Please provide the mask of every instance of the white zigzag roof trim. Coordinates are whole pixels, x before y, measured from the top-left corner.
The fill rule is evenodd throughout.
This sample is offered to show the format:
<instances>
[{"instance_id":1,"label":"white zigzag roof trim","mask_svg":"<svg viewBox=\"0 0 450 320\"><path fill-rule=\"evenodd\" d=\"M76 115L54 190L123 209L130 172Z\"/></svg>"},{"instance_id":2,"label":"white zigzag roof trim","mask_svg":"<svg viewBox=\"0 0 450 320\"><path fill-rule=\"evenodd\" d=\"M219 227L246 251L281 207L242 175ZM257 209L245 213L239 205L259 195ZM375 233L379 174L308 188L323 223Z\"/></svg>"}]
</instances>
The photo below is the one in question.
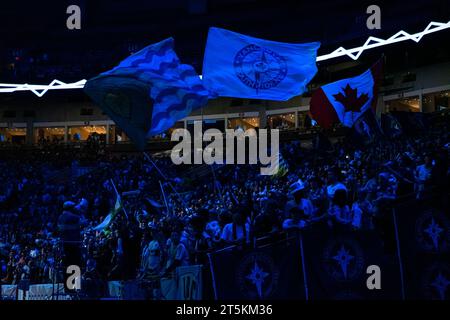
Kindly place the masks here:
<instances>
[{"instance_id":1,"label":"white zigzag roof trim","mask_svg":"<svg viewBox=\"0 0 450 320\"><path fill-rule=\"evenodd\" d=\"M407 32L402 30L387 39L382 39L370 36L362 46L349 49L342 47L340 47L331 53L319 56L315 59L318 62L347 55L354 60L357 60L365 50L366 50L407 40L412 40L418 43L425 35L444 30L450 28L450 21L446 23L434 22L430 22L426 28L422 31L414 34L410 34ZM8 84L0 83L0 93L9 93L19 91L31 91L39 97L41 97L49 90L74 89L82 89L84 86L87 80L85 79L72 83L65 83L59 80L55 79L48 85L15 84Z\"/></svg>"},{"instance_id":2,"label":"white zigzag roof trim","mask_svg":"<svg viewBox=\"0 0 450 320\"><path fill-rule=\"evenodd\" d=\"M366 41L363 46L357 47L351 49L347 49L340 47L331 53L317 57L316 61L322 61L346 55L353 59L353 60L357 60L364 51L370 49L399 42L409 40L414 40L417 44L425 35L436 32L446 29L450 28L450 21L446 23L430 22L426 28L421 32L413 34L410 34L402 30L387 39L382 39L370 36Z\"/></svg>"},{"instance_id":3,"label":"white zigzag roof trim","mask_svg":"<svg viewBox=\"0 0 450 320\"><path fill-rule=\"evenodd\" d=\"M38 97L42 97L48 90L74 89L82 89L87 81L84 79L77 82L71 83L65 83L59 80L55 79L48 85L41 85L19 84L6 84L0 83L0 93L7 93L19 91L30 91L37 95Z\"/></svg>"}]
</instances>

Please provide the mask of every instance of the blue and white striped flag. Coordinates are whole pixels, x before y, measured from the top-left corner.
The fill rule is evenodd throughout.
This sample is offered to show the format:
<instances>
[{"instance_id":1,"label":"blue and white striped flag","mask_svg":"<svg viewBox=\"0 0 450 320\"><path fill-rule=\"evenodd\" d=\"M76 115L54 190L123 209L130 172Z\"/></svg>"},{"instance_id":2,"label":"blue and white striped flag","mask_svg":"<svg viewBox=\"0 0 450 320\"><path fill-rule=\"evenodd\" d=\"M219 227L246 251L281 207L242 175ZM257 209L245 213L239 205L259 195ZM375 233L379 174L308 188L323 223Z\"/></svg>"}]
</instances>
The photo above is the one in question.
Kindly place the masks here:
<instances>
[{"instance_id":1,"label":"blue and white striped flag","mask_svg":"<svg viewBox=\"0 0 450 320\"><path fill-rule=\"evenodd\" d=\"M174 50L174 42L171 37L158 43L149 46L123 60L118 66L91 79L85 85L85 91L104 111L130 138L140 149L144 148L146 140L149 136L161 133L173 126L175 122L189 115L192 110L203 106L208 102L209 92L203 86L200 78L192 66L181 63Z\"/></svg>"},{"instance_id":2,"label":"blue and white striped flag","mask_svg":"<svg viewBox=\"0 0 450 320\"><path fill-rule=\"evenodd\" d=\"M102 231L106 229L111 223L117 215L122 209L123 207L122 203L121 198L120 196L117 196L115 204L111 211L104 219L100 224L93 228L93 230L98 231Z\"/></svg>"}]
</instances>

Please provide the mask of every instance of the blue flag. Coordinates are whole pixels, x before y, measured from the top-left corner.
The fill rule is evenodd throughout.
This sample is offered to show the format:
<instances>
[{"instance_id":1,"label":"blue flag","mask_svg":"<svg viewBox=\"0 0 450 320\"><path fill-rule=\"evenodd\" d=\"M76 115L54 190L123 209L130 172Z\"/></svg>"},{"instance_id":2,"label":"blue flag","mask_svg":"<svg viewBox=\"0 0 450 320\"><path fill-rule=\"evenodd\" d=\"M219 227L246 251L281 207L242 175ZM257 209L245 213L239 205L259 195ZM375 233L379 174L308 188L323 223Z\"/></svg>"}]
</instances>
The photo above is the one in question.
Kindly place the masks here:
<instances>
[{"instance_id":1,"label":"blue flag","mask_svg":"<svg viewBox=\"0 0 450 320\"><path fill-rule=\"evenodd\" d=\"M402 128L400 124L396 118L390 113L382 113L381 116L381 126L384 133L390 138L396 138L402 135Z\"/></svg>"},{"instance_id":2,"label":"blue flag","mask_svg":"<svg viewBox=\"0 0 450 320\"><path fill-rule=\"evenodd\" d=\"M141 150L145 147L146 139L150 136L161 133L173 126L175 122L189 115L192 110L204 106L208 100L209 92L203 87L202 82L192 66L181 63L173 48L175 43L171 37L158 43L149 46L123 60L118 66L87 81L84 90L102 109L130 138Z\"/></svg>"},{"instance_id":3,"label":"blue flag","mask_svg":"<svg viewBox=\"0 0 450 320\"><path fill-rule=\"evenodd\" d=\"M364 144L368 144L374 142L378 139L380 139L383 135L382 129L375 116L375 114L371 108L362 113L362 114L355 122L353 126L357 140L358 140Z\"/></svg>"},{"instance_id":4,"label":"blue flag","mask_svg":"<svg viewBox=\"0 0 450 320\"><path fill-rule=\"evenodd\" d=\"M285 101L306 91L306 87L317 72L316 57L320 42L298 44L282 43L255 38L215 27L209 29L203 64L203 79L205 87L221 96L275 100Z\"/></svg>"}]
</instances>

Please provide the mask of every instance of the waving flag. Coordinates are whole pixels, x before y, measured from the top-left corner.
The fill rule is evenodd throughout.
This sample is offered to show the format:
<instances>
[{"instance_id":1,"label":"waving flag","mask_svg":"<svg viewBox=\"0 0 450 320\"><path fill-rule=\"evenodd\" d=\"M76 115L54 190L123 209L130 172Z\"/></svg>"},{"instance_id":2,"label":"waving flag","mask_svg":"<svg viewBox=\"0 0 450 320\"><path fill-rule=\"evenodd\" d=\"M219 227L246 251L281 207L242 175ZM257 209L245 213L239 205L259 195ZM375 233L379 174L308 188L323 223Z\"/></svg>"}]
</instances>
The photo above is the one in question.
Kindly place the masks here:
<instances>
[{"instance_id":1,"label":"waving flag","mask_svg":"<svg viewBox=\"0 0 450 320\"><path fill-rule=\"evenodd\" d=\"M193 110L207 104L209 93L203 86L201 80L191 65L181 64L174 50L174 42L171 37L160 42L147 47L125 59L115 68L87 81L84 90L118 126L122 128L129 137L140 149L144 148L147 137L163 132L172 126L177 121L185 117Z\"/></svg>"},{"instance_id":2,"label":"waving flag","mask_svg":"<svg viewBox=\"0 0 450 320\"><path fill-rule=\"evenodd\" d=\"M353 128L353 134L357 141L364 144L369 144L378 140L383 136L383 132L381 127L372 109L369 108L360 116L358 118L355 122Z\"/></svg>"},{"instance_id":3,"label":"waving flag","mask_svg":"<svg viewBox=\"0 0 450 320\"><path fill-rule=\"evenodd\" d=\"M209 90L223 96L275 100L287 100L306 91L306 87L317 72L316 61L317 50L321 46L319 42L300 44L294 44L277 42L260 39L214 27L209 29L208 38L204 56L203 73L204 84Z\"/></svg>"},{"instance_id":4,"label":"waving flag","mask_svg":"<svg viewBox=\"0 0 450 320\"><path fill-rule=\"evenodd\" d=\"M93 230L97 231L101 231L106 230L106 229L114 219L118 213L122 210L123 206L122 207L121 197L118 195L113 209L111 211L100 224L93 228Z\"/></svg>"},{"instance_id":5,"label":"waving flag","mask_svg":"<svg viewBox=\"0 0 450 320\"><path fill-rule=\"evenodd\" d=\"M388 137L393 138L399 137L402 133L402 127L396 118L390 113L385 113L381 114L381 124L383 132L388 136Z\"/></svg>"},{"instance_id":6,"label":"waving flag","mask_svg":"<svg viewBox=\"0 0 450 320\"><path fill-rule=\"evenodd\" d=\"M347 127L352 127L361 115L370 108L375 112L376 108L377 94L381 72L381 62L379 61L372 67L361 75L351 78L345 79L323 86L313 93L310 103L310 111L313 117L321 127L327 128L331 127L334 123L340 122Z\"/></svg>"},{"instance_id":7,"label":"waving flag","mask_svg":"<svg viewBox=\"0 0 450 320\"><path fill-rule=\"evenodd\" d=\"M274 168L272 175L272 178L280 178L285 176L289 171L289 166L287 162L282 155L282 154L280 151L278 157L276 157Z\"/></svg>"}]
</instances>

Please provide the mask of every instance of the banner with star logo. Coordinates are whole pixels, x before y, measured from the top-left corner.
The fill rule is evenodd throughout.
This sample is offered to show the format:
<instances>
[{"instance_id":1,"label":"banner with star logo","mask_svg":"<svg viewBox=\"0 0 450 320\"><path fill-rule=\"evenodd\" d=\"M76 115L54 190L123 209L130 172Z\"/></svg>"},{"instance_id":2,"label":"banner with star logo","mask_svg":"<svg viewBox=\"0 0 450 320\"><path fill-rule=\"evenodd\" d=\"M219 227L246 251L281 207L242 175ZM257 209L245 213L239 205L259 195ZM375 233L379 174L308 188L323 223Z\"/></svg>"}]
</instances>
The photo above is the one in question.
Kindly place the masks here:
<instances>
[{"instance_id":1,"label":"banner with star logo","mask_svg":"<svg viewBox=\"0 0 450 320\"><path fill-rule=\"evenodd\" d=\"M377 93L381 76L381 59L372 66L372 67L362 74L358 76L337 81L323 86L314 92L311 98L310 105L310 112L314 120L323 128L329 128L334 124L339 122L348 127L352 127L355 123L367 110L372 109L375 114L376 109Z\"/></svg>"},{"instance_id":2,"label":"banner with star logo","mask_svg":"<svg viewBox=\"0 0 450 320\"><path fill-rule=\"evenodd\" d=\"M435 205L422 205L414 199L408 202L400 204L396 207L395 213L397 221L399 238L400 250L402 256L404 273L405 291L406 299L450 300L450 219L445 209L440 209ZM438 198L434 198L429 202L434 204L439 202Z\"/></svg>"},{"instance_id":3,"label":"banner with star logo","mask_svg":"<svg viewBox=\"0 0 450 320\"><path fill-rule=\"evenodd\" d=\"M308 283L310 300L365 300L388 299L401 299L401 284L398 265L395 255L387 255L383 247L384 239L374 231L364 230L355 230L345 225L334 225L332 229L325 225L315 225L314 228L303 230L305 265L306 276ZM366 271L370 265L380 266L381 274L381 290L369 290L367 286L367 280L369 276Z\"/></svg>"},{"instance_id":4,"label":"banner with star logo","mask_svg":"<svg viewBox=\"0 0 450 320\"><path fill-rule=\"evenodd\" d=\"M225 249L209 255L214 289L216 299L255 300L280 299L305 299L305 294L300 251L299 240L295 237L291 239L285 240L258 248L252 249L244 249L236 247Z\"/></svg>"}]
</instances>

